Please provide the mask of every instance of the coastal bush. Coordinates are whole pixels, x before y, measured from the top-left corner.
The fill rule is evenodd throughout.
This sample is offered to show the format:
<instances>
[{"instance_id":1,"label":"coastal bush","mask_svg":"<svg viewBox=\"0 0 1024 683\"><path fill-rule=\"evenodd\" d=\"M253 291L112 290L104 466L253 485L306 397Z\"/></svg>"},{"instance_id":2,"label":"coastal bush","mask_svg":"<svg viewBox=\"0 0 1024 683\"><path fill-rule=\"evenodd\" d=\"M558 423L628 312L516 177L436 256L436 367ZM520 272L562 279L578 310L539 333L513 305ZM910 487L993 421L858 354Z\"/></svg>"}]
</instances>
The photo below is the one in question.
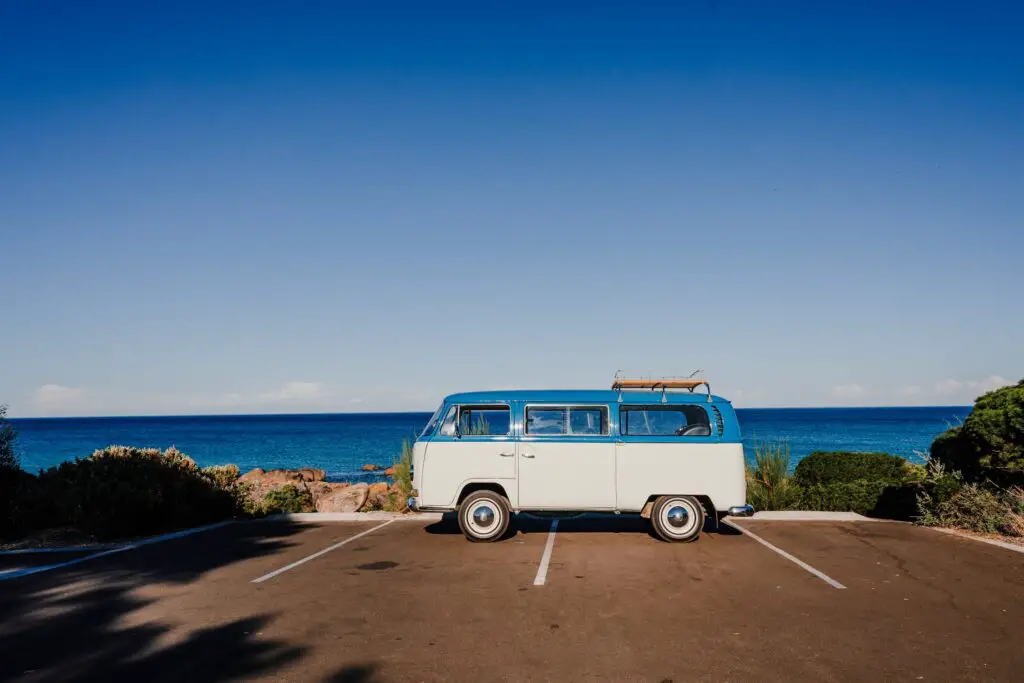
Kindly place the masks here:
<instances>
[{"instance_id":1,"label":"coastal bush","mask_svg":"<svg viewBox=\"0 0 1024 683\"><path fill-rule=\"evenodd\" d=\"M406 504L413 491L412 474L413 450L413 443L407 440L403 440L399 459L393 464L392 487L397 490L400 499L395 507L402 511L406 510Z\"/></svg>"},{"instance_id":2,"label":"coastal bush","mask_svg":"<svg viewBox=\"0 0 1024 683\"><path fill-rule=\"evenodd\" d=\"M854 481L841 481L824 484L812 484L801 488L800 508L821 511L851 511L866 515L878 515L879 504L887 490L900 488L887 481L862 479Z\"/></svg>"},{"instance_id":3,"label":"coastal bush","mask_svg":"<svg viewBox=\"0 0 1024 683\"><path fill-rule=\"evenodd\" d=\"M300 489L291 483L280 488L270 491L264 496L262 503L262 512L266 514L311 512L315 510L312 497L308 490Z\"/></svg>"},{"instance_id":4,"label":"coastal bush","mask_svg":"<svg viewBox=\"0 0 1024 683\"><path fill-rule=\"evenodd\" d=\"M1010 527L1010 508L995 492L977 483L968 483L957 490L946 500L926 507L920 523L927 525L951 527L979 532L994 533L1002 533Z\"/></svg>"},{"instance_id":5,"label":"coastal bush","mask_svg":"<svg viewBox=\"0 0 1024 683\"><path fill-rule=\"evenodd\" d=\"M201 469L201 474L212 482L213 484L222 489L229 490L235 485L240 475L240 470L238 466L233 464L215 465L206 467Z\"/></svg>"},{"instance_id":6,"label":"coastal bush","mask_svg":"<svg viewBox=\"0 0 1024 683\"><path fill-rule=\"evenodd\" d=\"M72 526L102 539L138 536L205 524L234 516L238 511L238 503L232 492L220 487L203 474L192 459L172 447L162 452L158 449L120 446L110 446L86 458L66 462L39 473L38 489L43 502L37 507L40 523L46 526Z\"/></svg>"},{"instance_id":7,"label":"coastal bush","mask_svg":"<svg viewBox=\"0 0 1024 683\"><path fill-rule=\"evenodd\" d=\"M7 406L0 405L0 538L6 538L22 531L29 517L26 513L26 498L34 478L22 470L15 450L17 435L15 430L6 418Z\"/></svg>"},{"instance_id":8,"label":"coastal bush","mask_svg":"<svg viewBox=\"0 0 1024 683\"><path fill-rule=\"evenodd\" d=\"M1013 487L1006 494L1005 498L1009 508L1009 512L1007 518L1005 533L1012 536L1020 537L1024 537L1024 488L1017 487Z\"/></svg>"},{"instance_id":9,"label":"coastal bush","mask_svg":"<svg viewBox=\"0 0 1024 683\"><path fill-rule=\"evenodd\" d=\"M978 482L988 479L1003 485L1018 485L1024 483L1024 379L1016 384L989 392L976 399L972 412L960 425L952 427L934 440L930 454L948 470L961 472L968 482Z\"/></svg>"},{"instance_id":10,"label":"coastal bush","mask_svg":"<svg viewBox=\"0 0 1024 683\"><path fill-rule=\"evenodd\" d=\"M0 470L21 470L20 462L15 450L17 435L15 429L6 418L8 407L5 405L0 405Z\"/></svg>"},{"instance_id":11,"label":"coastal bush","mask_svg":"<svg viewBox=\"0 0 1024 683\"><path fill-rule=\"evenodd\" d=\"M787 442L780 440L772 442L765 441L755 444L755 461L752 468L748 462L746 468L747 500L758 511L790 510L798 506L801 496L801 491L790 475L790 450Z\"/></svg>"},{"instance_id":12,"label":"coastal bush","mask_svg":"<svg viewBox=\"0 0 1024 683\"><path fill-rule=\"evenodd\" d=\"M848 452L840 451L830 452L816 451L802 459L795 468L794 479L800 486L829 485L866 481L875 482L902 482L914 471L907 461L900 457L881 452Z\"/></svg>"}]
</instances>

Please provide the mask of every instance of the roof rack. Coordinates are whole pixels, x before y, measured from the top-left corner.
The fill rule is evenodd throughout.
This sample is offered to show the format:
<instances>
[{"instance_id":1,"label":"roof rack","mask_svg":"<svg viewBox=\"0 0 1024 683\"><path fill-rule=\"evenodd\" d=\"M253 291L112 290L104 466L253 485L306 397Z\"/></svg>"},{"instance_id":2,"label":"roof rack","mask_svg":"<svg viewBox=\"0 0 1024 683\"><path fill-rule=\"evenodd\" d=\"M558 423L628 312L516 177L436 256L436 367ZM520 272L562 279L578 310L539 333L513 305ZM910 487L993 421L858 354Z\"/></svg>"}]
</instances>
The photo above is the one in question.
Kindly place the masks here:
<instances>
[{"instance_id":1,"label":"roof rack","mask_svg":"<svg viewBox=\"0 0 1024 683\"><path fill-rule=\"evenodd\" d=\"M612 384L612 390L619 391L619 401L622 402L622 390L643 390L648 389L652 391L662 390L662 402L667 402L666 391L671 390L687 390L692 393L697 387L706 386L708 394L708 402L712 401L711 387L708 380L697 378L628 379L617 375Z\"/></svg>"}]
</instances>

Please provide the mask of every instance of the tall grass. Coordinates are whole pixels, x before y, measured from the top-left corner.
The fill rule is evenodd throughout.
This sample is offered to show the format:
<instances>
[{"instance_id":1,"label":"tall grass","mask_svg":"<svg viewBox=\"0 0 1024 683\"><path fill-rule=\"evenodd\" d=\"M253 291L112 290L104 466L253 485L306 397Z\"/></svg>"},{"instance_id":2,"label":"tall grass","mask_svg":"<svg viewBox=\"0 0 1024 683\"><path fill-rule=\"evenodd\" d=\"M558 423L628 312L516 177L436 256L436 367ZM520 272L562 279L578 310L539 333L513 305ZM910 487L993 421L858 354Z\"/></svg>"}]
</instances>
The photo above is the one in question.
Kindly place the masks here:
<instances>
[{"instance_id":1,"label":"tall grass","mask_svg":"<svg viewBox=\"0 0 1024 683\"><path fill-rule=\"evenodd\" d=\"M747 493L747 501L757 510L771 511L792 509L799 504L801 493L800 487L790 477L790 451L788 442L781 440L763 441L755 443L755 462L752 468L749 462L746 467Z\"/></svg>"}]
</instances>

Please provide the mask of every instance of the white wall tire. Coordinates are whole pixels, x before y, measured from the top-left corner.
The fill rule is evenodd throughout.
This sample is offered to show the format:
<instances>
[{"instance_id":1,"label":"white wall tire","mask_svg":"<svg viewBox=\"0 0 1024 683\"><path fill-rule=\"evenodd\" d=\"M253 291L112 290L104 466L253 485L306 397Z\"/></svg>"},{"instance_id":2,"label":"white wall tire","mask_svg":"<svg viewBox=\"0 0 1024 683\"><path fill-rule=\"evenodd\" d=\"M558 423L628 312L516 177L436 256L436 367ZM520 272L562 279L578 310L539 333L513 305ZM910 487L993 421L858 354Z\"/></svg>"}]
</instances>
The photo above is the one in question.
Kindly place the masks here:
<instances>
[{"instance_id":1,"label":"white wall tire","mask_svg":"<svg viewBox=\"0 0 1024 683\"><path fill-rule=\"evenodd\" d=\"M663 540L669 542L692 542L698 538L703 527L704 521L704 514L703 507L697 499L691 496L673 496L659 496L652 509L651 522L656 535Z\"/></svg>"},{"instance_id":2,"label":"white wall tire","mask_svg":"<svg viewBox=\"0 0 1024 683\"><path fill-rule=\"evenodd\" d=\"M511 511L507 499L499 493L487 490L482 490L471 493L464 499L459 508L458 517L459 527L468 540L472 542L491 542L501 539L505 534L510 523Z\"/></svg>"}]
</instances>

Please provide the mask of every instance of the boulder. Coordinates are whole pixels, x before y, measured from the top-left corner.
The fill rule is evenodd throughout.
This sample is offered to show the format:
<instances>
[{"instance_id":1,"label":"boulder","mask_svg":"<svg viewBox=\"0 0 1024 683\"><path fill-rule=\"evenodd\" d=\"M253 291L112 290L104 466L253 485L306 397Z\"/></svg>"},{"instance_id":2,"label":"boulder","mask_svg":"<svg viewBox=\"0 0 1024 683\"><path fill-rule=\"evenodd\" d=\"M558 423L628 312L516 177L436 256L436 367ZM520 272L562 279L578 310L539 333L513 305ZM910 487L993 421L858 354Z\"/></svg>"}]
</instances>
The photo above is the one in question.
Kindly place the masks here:
<instances>
[{"instance_id":1,"label":"boulder","mask_svg":"<svg viewBox=\"0 0 1024 683\"><path fill-rule=\"evenodd\" d=\"M322 490L320 495L314 499L315 507L317 512L357 512L366 502L369 491L369 485L363 484L347 485L332 487L330 491Z\"/></svg>"},{"instance_id":2,"label":"boulder","mask_svg":"<svg viewBox=\"0 0 1024 683\"><path fill-rule=\"evenodd\" d=\"M294 472L303 478L306 482L323 481L327 475L324 469L302 468L302 469L294 470Z\"/></svg>"},{"instance_id":3,"label":"boulder","mask_svg":"<svg viewBox=\"0 0 1024 683\"><path fill-rule=\"evenodd\" d=\"M374 472L379 470L382 468L378 465L374 464L364 464L361 468L362 471L370 472Z\"/></svg>"},{"instance_id":4,"label":"boulder","mask_svg":"<svg viewBox=\"0 0 1024 683\"><path fill-rule=\"evenodd\" d=\"M324 470L308 468L293 470L281 469L266 471L261 468L255 468L238 478L238 481L247 484L251 487L249 497L255 501L262 501L266 494L290 484L294 486L301 491L310 491L310 483L321 482L325 477Z\"/></svg>"},{"instance_id":5,"label":"boulder","mask_svg":"<svg viewBox=\"0 0 1024 683\"><path fill-rule=\"evenodd\" d=\"M384 470L384 475L391 477L395 476L395 466L393 465Z\"/></svg>"},{"instance_id":6,"label":"boulder","mask_svg":"<svg viewBox=\"0 0 1024 683\"><path fill-rule=\"evenodd\" d=\"M347 482L331 482L318 481L308 483L307 487L315 501L319 497L328 495L339 489L349 487L351 484Z\"/></svg>"}]
</instances>

